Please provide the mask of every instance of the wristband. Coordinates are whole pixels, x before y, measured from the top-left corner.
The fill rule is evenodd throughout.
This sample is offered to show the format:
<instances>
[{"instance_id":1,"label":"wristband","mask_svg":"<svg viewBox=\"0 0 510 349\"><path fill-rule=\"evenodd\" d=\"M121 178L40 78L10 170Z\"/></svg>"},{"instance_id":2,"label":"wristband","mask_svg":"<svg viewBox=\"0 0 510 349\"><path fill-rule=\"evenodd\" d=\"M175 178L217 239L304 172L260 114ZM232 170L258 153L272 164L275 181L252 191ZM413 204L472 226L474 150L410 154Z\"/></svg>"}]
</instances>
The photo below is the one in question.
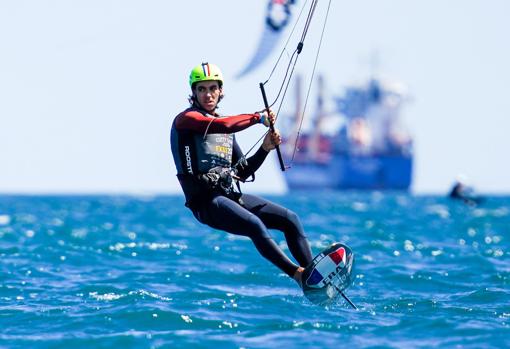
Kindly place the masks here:
<instances>
[{"instance_id":1,"label":"wristband","mask_svg":"<svg viewBox=\"0 0 510 349\"><path fill-rule=\"evenodd\" d=\"M266 114L267 113L261 112L258 113L260 118L259 119L259 123L265 124Z\"/></svg>"}]
</instances>

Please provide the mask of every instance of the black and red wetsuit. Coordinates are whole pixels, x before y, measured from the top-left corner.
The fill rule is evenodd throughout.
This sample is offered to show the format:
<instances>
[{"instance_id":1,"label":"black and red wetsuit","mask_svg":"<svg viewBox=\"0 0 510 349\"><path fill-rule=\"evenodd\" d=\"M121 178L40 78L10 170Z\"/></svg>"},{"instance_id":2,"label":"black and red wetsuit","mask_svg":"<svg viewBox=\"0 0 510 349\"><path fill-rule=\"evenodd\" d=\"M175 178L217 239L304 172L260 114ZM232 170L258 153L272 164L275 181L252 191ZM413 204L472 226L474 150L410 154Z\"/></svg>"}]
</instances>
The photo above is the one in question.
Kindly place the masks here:
<instances>
[{"instance_id":1,"label":"black and red wetsuit","mask_svg":"<svg viewBox=\"0 0 510 349\"><path fill-rule=\"evenodd\" d=\"M199 108L191 107L179 114L173 122L171 130L171 147L179 181L186 199L186 204L200 222L213 228L248 237L252 240L259 253L291 277L298 267L281 250L268 233L268 229L276 229L283 232L291 253L301 267L306 267L312 260L311 250L299 219L295 213L260 197L243 193L236 199L212 190L200 180L200 176L217 166L229 168L238 163L244 156L233 134L260 122L260 114L244 114L222 117L216 114L212 115ZM242 166L237 166L237 176L243 179L250 177L262 164L268 153L261 146L256 153L244 161Z\"/></svg>"}]
</instances>

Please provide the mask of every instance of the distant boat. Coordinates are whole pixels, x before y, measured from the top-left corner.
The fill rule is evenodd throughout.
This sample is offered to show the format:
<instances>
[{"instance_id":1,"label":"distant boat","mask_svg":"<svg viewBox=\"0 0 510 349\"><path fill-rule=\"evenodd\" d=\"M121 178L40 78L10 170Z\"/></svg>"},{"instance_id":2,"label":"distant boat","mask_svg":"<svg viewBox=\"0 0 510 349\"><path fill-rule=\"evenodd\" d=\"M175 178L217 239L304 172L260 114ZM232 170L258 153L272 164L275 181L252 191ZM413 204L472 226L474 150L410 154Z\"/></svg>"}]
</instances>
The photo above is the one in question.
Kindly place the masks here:
<instances>
[{"instance_id":1,"label":"distant boat","mask_svg":"<svg viewBox=\"0 0 510 349\"><path fill-rule=\"evenodd\" d=\"M412 182L413 156L413 142L409 133L402 125L399 113L406 94L400 85L386 82L373 78L361 85L347 87L344 96L333 98L334 110L330 112L325 111L324 88L324 80L319 76L319 89L316 110L311 131L303 132L297 138L297 131L301 122L301 113L299 109L301 96L299 78L297 85L297 107L289 127L284 128L292 130L283 136L285 140L284 155L286 163L291 166L284 174L289 189L352 189L375 190L408 190ZM294 152L297 139L297 148Z\"/></svg>"}]
</instances>

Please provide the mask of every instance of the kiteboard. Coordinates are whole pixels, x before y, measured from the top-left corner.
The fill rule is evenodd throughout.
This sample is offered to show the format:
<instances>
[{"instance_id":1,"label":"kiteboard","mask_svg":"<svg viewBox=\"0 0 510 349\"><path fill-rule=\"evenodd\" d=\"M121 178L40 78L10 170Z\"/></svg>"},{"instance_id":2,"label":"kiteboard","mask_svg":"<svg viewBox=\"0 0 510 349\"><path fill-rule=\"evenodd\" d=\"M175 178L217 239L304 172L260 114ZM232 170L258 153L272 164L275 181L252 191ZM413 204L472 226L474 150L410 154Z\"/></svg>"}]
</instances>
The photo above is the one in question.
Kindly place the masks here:
<instances>
[{"instance_id":1,"label":"kiteboard","mask_svg":"<svg viewBox=\"0 0 510 349\"><path fill-rule=\"evenodd\" d=\"M353 283L353 273L354 255L351 249L346 245L338 242L333 244L314 257L311 263L305 269L302 276L302 286L304 294L312 303L320 305L328 305L333 303L341 296L355 309L357 308L343 292Z\"/></svg>"}]
</instances>

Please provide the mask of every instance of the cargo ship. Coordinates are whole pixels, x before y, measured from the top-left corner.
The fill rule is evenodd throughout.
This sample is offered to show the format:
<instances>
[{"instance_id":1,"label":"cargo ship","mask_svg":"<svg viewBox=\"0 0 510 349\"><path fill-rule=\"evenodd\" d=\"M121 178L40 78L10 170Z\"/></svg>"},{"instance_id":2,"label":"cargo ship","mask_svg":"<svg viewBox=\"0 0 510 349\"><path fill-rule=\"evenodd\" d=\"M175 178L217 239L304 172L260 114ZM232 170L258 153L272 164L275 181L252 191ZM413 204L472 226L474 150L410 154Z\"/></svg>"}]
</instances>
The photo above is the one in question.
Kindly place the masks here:
<instances>
[{"instance_id":1,"label":"cargo ship","mask_svg":"<svg viewBox=\"0 0 510 349\"><path fill-rule=\"evenodd\" d=\"M326 102L324 96L324 78L318 77L318 96L312 122L308 131L301 130L302 121L300 82L298 77L296 97L297 105L292 117L287 118L288 124L284 128L288 133L284 134L283 155L286 165L290 167L283 173L289 189L384 190L409 190L412 183L413 161L413 141L400 115L403 104L409 99L403 85L378 79L372 77L363 83L349 86L341 96L335 96ZM328 111L326 107L327 103L334 106Z\"/></svg>"}]
</instances>

